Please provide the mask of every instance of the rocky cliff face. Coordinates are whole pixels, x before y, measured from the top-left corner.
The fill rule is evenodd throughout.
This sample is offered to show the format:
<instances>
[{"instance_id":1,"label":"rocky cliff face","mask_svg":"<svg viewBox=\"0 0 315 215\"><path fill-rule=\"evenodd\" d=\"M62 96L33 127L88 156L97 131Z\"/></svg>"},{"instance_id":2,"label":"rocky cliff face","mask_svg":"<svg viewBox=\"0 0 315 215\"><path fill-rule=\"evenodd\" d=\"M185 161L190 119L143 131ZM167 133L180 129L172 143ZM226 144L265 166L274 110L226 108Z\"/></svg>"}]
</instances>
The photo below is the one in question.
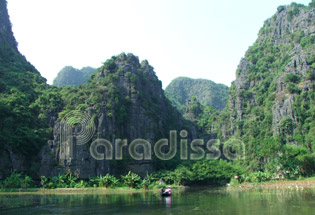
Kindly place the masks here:
<instances>
[{"instance_id":1,"label":"rocky cliff face","mask_svg":"<svg viewBox=\"0 0 315 215\"><path fill-rule=\"evenodd\" d=\"M289 6L280 6L276 14L271 18L265 21L264 27L260 30L258 39L249 49L239 65L237 71L237 78L232 84L228 104L228 109L224 116L224 120L230 122L222 124L222 138L226 139L234 135L242 137L248 146L249 151L258 151L258 148L272 138L275 140L280 137L280 143L288 143L307 146L310 151L314 150L315 142L311 140L314 134L313 118L314 106L314 71L315 67L314 60L315 50L314 46L315 40L315 9L313 5L307 7L293 3Z\"/></svg>"},{"instance_id":2,"label":"rocky cliff face","mask_svg":"<svg viewBox=\"0 0 315 215\"><path fill-rule=\"evenodd\" d=\"M7 4L6 0L0 0L0 45L4 45L5 44L7 45L16 51L17 51L17 43L13 35L12 28L8 13L7 8Z\"/></svg>"},{"instance_id":3,"label":"rocky cliff face","mask_svg":"<svg viewBox=\"0 0 315 215\"><path fill-rule=\"evenodd\" d=\"M90 176L103 175L107 173L116 174L121 174L131 170L141 175L151 172L154 168L153 161L144 160L138 161L129 158L125 149L124 153L125 159L121 161L97 161L91 155L89 149L90 144L96 139L102 138L109 140L114 147L115 139L128 139L128 145L133 139L140 138L147 140L152 144L160 138L168 138L170 129L174 129L178 130L182 125L181 118L165 97L159 81L152 67L145 61L139 62L139 58L131 54L125 54L123 53L108 60L103 67L99 69L97 74L86 84L84 90L87 94L82 100L84 104L90 102L85 112L94 116L94 121L96 128L95 133L89 143L84 145L78 145L68 146L63 150L64 146L61 138L60 128L61 124L60 119L55 121L54 130L54 140L48 142L48 145L41 151L42 163L40 175L50 176L62 172L71 171L79 173L79 177L86 178ZM73 156L74 157L70 158L70 147L74 147ZM80 106L81 102L74 105L74 109ZM97 93L99 98L93 97Z\"/></svg>"}]
</instances>

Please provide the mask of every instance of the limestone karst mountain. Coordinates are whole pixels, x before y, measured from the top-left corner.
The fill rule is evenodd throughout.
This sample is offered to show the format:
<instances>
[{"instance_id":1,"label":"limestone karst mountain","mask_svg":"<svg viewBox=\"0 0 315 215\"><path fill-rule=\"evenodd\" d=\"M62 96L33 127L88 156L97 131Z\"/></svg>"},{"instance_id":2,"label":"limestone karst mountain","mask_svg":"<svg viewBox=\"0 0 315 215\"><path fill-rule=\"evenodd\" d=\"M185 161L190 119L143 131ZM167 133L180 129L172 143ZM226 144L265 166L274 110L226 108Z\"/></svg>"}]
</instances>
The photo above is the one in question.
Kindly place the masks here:
<instances>
[{"instance_id":1,"label":"limestone karst mountain","mask_svg":"<svg viewBox=\"0 0 315 215\"><path fill-rule=\"evenodd\" d=\"M314 103L315 55L315 5L314 0L308 7L294 3L289 6L282 6L278 7L277 13L265 22L259 33L258 39L248 50L245 56L241 61L236 72L237 78L232 84L229 93L228 107L222 115L222 138L226 140L231 137L240 137L246 145L247 157L246 155L247 164L251 169L264 170L272 163L284 169L289 167L282 163L286 156L291 156L292 166L297 166L300 161L296 160L296 156L306 156L307 152L313 153L315 149L315 107ZM279 157L279 153L285 155Z\"/></svg>"},{"instance_id":2,"label":"limestone karst mountain","mask_svg":"<svg viewBox=\"0 0 315 215\"><path fill-rule=\"evenodd\" d=\"M200 103L205 106L212 106L218 110L222 110L225 106L227 101L228 95L228 87L222 84L217 84L211 80L201 79L194 79L186 77L179 77L175 79L166 87L165 92L166 97L172 102L174 106L176 106L179 111L184 112L186 102L194 96L195 96Z\"/></svg>"},{"instance_id":3,"label":"limestone karst mountain","mask_svg":"<svg viewBox=\"0 0 315 215\"><path fill-rule=\"evenodd\" d=\"M86 83L90 76L95 72L96 72L96 69L91 67L84 67L81 69L80 70L75 68L71 66L67 66L62 69L59 72L53 82L53 85L56 86L60 87L65 86L76 86L80 84Z\"/></svg>"}]
</instances>

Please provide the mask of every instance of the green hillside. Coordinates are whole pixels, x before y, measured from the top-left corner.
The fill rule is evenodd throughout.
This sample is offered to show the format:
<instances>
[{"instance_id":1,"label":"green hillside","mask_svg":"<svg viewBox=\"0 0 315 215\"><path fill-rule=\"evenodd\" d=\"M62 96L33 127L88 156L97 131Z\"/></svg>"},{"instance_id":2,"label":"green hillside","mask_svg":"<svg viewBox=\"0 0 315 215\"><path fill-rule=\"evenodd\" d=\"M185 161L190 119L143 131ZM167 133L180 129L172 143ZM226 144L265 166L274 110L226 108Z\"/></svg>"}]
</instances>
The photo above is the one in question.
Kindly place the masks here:
<instances>
[{"instance_id":1,"label":"green hillside","mask_svg":"<svg viewBox=\"0 0 315 215\"><path fill-rule=\"evenodd\" d=\"M53 85L58 87L67 86L76 86L83 83L86 83L90 76L95 72L96 72L96 69L91 67L84 67L80 70L75 68L71 66L67 66L60 70L53 82Z\"/></svg>"},{"instance_id":2,"label":"green hillside","mask_svg":"<svg viewBox=\"0 0 315 215\"><path fill-rule=\"evenodd\" d=\"M166 97L173 103L179 111L183 112L185 108L186 102L189 98L190 100L192 96L195 96L200 103L205 106L212 106L218 110L222 110L225 107L228 95L228 87L222 84L217 84L212 81L204 79L193 79L185 77L179 77L175 79L166 87L165 92Z\"/></svg>"}]
</instances>

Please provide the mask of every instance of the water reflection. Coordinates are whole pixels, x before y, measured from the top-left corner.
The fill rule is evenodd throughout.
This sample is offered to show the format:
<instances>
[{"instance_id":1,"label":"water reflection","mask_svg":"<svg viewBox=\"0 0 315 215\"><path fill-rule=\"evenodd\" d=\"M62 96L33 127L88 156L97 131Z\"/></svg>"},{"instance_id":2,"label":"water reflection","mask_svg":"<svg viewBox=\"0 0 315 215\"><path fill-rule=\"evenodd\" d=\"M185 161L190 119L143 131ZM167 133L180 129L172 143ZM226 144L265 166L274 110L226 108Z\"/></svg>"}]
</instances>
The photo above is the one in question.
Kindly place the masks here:
<instances>
[{"instance_id":1,"label":"water reflection","mask_svg":"<svg viewBox=\"0 0 315 215\"><path fill-rule=\"evenodd\" d=\"M166 196L168 197L161 197L162 199L163 204L167 207L165 208L171 208L172 198L171 196Z\"/></svg>"}]
</instances>

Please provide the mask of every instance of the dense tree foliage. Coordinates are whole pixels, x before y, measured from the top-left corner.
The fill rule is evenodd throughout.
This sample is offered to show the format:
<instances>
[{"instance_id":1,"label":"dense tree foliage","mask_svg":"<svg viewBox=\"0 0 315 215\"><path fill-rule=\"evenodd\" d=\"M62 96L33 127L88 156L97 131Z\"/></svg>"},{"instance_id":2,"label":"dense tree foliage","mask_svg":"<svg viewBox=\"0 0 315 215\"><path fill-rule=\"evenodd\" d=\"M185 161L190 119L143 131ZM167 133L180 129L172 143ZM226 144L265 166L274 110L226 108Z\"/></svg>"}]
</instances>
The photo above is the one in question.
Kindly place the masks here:
<instances>
[{"instance_id":1,"label":"dense tree foliage","mask_svg":"<svg viewBox=\"0 0 315 215\"><path fill-rule=\"evenodd\" d=\"M47 117L49 113L59 110L62 104L59 93L54 87L50 87L45 83L46 81L37 71L22 55L4 43L0 48L0 131L1 129L0 137L1 141L0 150L7 149L17 152L30 157L36 156L35 155L51 134L51 129L48 128L48 124Z\"/></svg>"}]
</instances>

